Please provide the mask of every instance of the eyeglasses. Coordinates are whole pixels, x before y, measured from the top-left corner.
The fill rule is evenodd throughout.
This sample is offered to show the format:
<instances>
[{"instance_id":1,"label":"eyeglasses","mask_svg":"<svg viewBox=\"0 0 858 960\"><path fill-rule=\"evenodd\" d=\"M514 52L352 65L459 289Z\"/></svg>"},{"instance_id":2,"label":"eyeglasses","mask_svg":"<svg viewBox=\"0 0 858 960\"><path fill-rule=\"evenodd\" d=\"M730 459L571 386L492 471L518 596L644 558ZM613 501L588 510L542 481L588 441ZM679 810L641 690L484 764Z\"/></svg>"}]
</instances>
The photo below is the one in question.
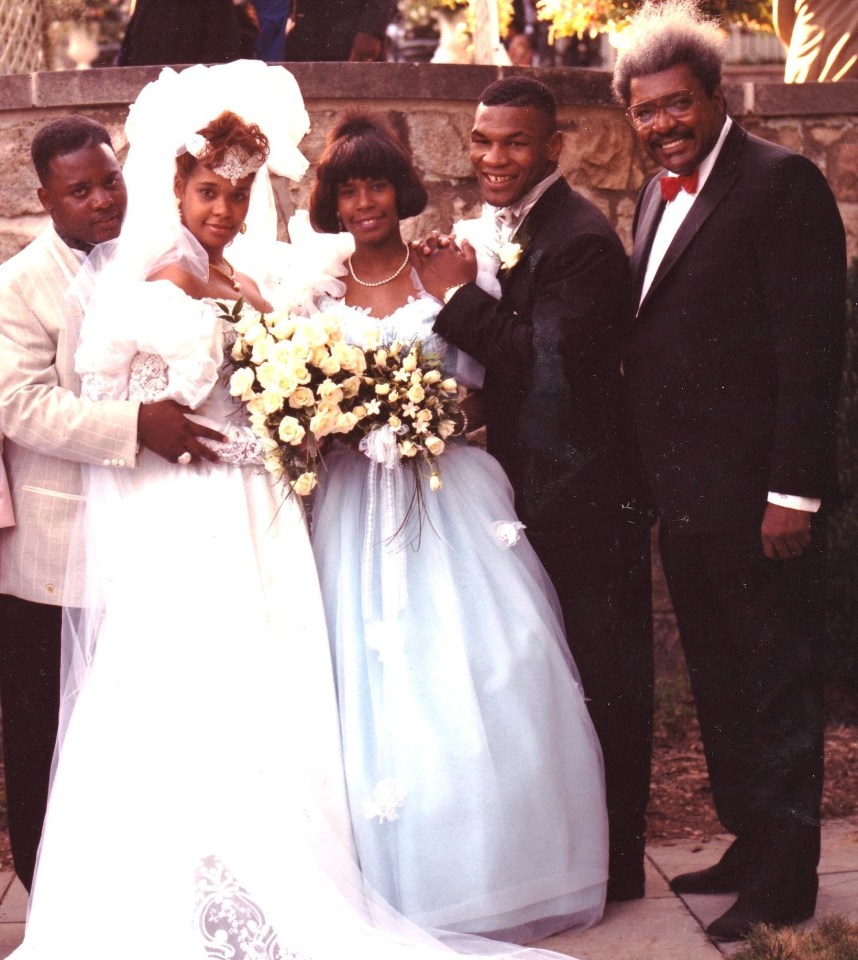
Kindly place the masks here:
<instances>
[{"instance_id":1,"label":"eyeglasses","mask_svg":"<svg viewBox=\"0 0 858 960\"><path fill-rule=\"evenodd\" d=\"M690 113L696 102L694 95L688 90L680 90L662 97L636 104L628 108L626 112L631 122L636 129L641 130L651 127L656 121L659 111L663 109L670 117L678 119Z\"/></svg>"}]
</instances>

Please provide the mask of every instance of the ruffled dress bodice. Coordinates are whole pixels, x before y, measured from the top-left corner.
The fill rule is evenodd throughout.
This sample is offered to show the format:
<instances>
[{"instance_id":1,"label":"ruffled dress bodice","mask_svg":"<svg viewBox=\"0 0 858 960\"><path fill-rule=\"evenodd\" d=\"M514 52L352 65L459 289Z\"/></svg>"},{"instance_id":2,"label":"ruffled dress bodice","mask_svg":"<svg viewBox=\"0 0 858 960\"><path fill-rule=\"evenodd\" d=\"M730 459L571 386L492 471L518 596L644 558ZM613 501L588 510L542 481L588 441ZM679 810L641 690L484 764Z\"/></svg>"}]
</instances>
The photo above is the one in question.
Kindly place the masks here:
<instances>
[{"instance_id":1,"label":"ruffled dress bodice","mask_svg":"<svg viewBox=\"0 0 858 960\"><path fill-rule=\"evenodd\" d=\"M82 394L91 399L131 399L146 404L170 398L195 410L194 419L221 431L228 442L201 441L218 453L222 462L243 465L260 465L264 460L261 441L251 432L243 405L231 397L226 386L229 373L228 355L237 335L232 322L222 316L219 305L211 299L193 300L168 280L140 283L131 308L114 317L105 307L89 315L75 362L82 379Z\"/></svg>"},{"instance_id":2,"label":"ruffled dress bodice","mask_svg":"<svg viewBox=\"0 0 858 960\"><path fill-rule=\"evenodd\" d=\"M364 347L366 331L370 329L380 330L381 343L389 344L397 339L405 343L420 341L424 355L438 356L443 374L455 377L461 386L478 389L482 386L484 370L475 360L434 332L433 325L441 306L438 300L424 293L414 297L387 317L377 318L368 310L348 305L342 300L334 300L327 297L320 299L319 308L338 317L341 323L345 337L350 342Z\"/></svg>"}]
</instances>

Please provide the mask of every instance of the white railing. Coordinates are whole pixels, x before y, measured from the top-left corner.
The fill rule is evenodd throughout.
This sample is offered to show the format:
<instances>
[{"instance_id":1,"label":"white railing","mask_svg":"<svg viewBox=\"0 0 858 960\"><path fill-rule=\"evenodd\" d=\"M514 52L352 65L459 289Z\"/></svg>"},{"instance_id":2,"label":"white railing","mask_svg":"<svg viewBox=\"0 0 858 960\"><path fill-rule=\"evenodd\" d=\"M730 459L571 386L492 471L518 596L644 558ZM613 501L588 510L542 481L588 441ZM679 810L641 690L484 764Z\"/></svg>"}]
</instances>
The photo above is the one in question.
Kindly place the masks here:
<instances>
[{"instance_id":1,"label":"white railing","mask_svg":"<svg viewBox=\"0 0 858 960\"><path fill-rule=\"evenodd\" d=\"M0 74L17 74L35 71L44 68L44 39L43 16L41 0L0 0Z\"/></svg>"}]
</instances>

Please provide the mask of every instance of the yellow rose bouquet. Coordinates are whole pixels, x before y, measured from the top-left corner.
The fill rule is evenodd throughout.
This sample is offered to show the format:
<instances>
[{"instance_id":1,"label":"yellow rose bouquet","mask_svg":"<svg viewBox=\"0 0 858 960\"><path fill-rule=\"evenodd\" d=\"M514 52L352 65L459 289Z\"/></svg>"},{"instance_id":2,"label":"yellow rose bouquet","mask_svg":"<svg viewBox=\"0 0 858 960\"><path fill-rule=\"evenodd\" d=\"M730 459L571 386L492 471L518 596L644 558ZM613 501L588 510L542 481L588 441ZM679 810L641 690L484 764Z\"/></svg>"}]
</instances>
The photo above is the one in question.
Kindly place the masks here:
<instances>
[{"instance_id":1,"label":"yellow rose bouquet","mask_svg":"<svg viewBox=\"0 0 858 960\"><path fill-rule=\"evenodd\" d=\"M432 491L440 490L442 485L437 459L444 452L446 439L460 431L463 419L459 409L457 381L442 375L439 357L425 354L419 341L408 343L397 340L388 345L381 345L379 332L372 330L364 335L366 369L361 378L358 405L353 408L357 433L364 435L359 447L370 458L377 461L388 459L391 453L403 461L428 465L430 474L429 485Z\"/></svg>"},{"instance_id":2,"label":"yellow rose bouquet","mask_svg":"<svg viewBox=\"0 0 858 960\"><path fill-rule=\"evenodd\" d=\"M359 395L366 387L363 378L367 365L364 350L345 342L338 319L324 312L306 317L286 313L261 314L238 301L232 309L220 303L222 314L233 323L237 335L230 354L234 368L229 383L230 393L246 404L252 432L261 439L266 450L265 465L272 474L286 481L296 494L306 497L316 485L321 441L329 435L352 433L365 413L359 406Z\"/></svg>"}]
</instances>

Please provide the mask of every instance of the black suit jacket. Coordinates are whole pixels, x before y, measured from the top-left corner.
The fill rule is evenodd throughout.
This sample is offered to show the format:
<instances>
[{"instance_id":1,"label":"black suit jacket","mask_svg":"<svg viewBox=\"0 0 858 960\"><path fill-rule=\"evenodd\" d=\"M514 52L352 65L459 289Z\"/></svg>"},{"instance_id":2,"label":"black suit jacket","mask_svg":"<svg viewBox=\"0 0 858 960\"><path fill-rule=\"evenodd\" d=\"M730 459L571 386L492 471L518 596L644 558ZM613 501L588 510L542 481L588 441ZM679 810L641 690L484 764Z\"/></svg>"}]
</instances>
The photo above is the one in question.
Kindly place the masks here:
<instances>
[{"instance_id":1,"label":"black suit jacket","mask_svg":"<svg viewBox=\"0 0 858 960\"><path fill-rule=\"evenodd\" d=\"M620 325L627 314L630 288L627 258L614 231L601 213L560 179L545 192L513 238L524 249L520 260L510 271L501 271L502 294L499 301L470 283L457 292L436 318L435 330L484 364L488 449L501 462L513 485L518 513L536 540L577 539L592 542L614 537L623 525L640 522L644 498L625 411L619 349Z\"/></svg>"},{"instance_id":2,"label":"black suit jacket","mask_svg":"<svg viewBox=\"0 0 858 960\"><path fill-rule=\"evenodd\" d=\"M832 194L821 172L807 159L748 134L734 123L708 179L670 246L641 305L624 346L624 363L631 405L648 479L659 509L672 525L700 533L718 532L729 526L759 528L768 491L826 499L836 490L833 432L843 337L846 257L843 226ZM657 177L644 188L636 215L632 266L636 304L639 297L653 236L663 208Z\"/></svg>"},{"instance_id":3,"label":"black suit jacket","mask_svg":"<svg viewBox=\"0 0 858 960\"><path fill-rule=\"evenodd\" d=\"M292 14L296 24L286 37L285 57L286 61L348 61L355 35L359 32L372 34L383 39L395 11L395 0L294 0Z\"/></svg>"}]
</instances>

